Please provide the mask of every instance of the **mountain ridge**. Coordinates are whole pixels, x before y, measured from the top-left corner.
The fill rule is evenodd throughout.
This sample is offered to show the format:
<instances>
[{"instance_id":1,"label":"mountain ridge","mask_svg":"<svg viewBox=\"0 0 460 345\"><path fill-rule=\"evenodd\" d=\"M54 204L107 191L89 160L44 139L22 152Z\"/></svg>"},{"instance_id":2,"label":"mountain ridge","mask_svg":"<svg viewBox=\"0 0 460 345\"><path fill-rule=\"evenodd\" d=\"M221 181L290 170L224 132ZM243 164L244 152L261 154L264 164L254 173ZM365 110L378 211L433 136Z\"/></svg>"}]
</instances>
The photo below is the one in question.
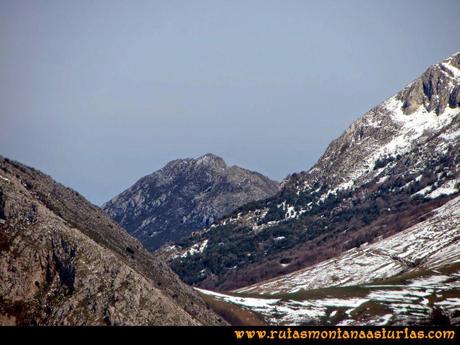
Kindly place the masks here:
<instances>
[{"instance_id":1,"label":"mountain ridge","mask_svg":"<svg viewBox=\"0 0 460 345\"><path fill-rule=\"evenodd\" d=\"M102 206L108 214L142 242L149 249L153 250L167 242L177 240L187 235L191 232L206 226L238 207L250 201L266 198L274 194L278 189L278 183L269 179L261 174L234 165L229 167L222 158L214 154L209 153L195 159L191 158L177 159L169 162L163 168L143 177L127 189Z\"/></svg>"},{"instance_id":2,"label":"mountain ridge","mask_svg":"<svg viewBox=\"0 0 460 345\"><path fill-rule=\"evenodd\" d=\"M0 156L0 281L0 324L19 325L171 325L226 324L223 320L211 311L202 299L173 273L166 264L146 251L139 242L130 236L99 208L86 201L80 194L54 181L48 176L32 168Z\"/></svg>"}]
</instances>

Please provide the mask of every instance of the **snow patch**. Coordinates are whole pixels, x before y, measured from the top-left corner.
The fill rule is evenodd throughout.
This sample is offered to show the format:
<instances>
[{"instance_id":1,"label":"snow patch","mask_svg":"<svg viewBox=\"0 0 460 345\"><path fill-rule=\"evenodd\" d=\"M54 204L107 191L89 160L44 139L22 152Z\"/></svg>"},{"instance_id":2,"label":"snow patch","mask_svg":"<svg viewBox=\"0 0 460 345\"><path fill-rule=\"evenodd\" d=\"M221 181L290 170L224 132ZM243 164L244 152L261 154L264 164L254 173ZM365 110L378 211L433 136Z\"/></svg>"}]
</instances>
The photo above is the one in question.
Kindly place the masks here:
<instances>
[{"instance_id":1,"label":"snow patch","mask_svg":"<svg viewBox=\"0 0 460 345\"><path fill-rule=\"evenodd\" d=\"M348 286L369 283L376 280L388 278L417 267L417 263L424 262L424 267L433 269L447 263L451 263L460 260L459 238L460 220L460 195L434 211L432 217L390 237L384 239L370 245L352 249L335 258L324 261L310 267L284 275L280 277L236 290L236 292L246 292L264 294L270 294L274 291L288 293L330 286Z\"/></svg>"},{"instance_id":2,"label":"snow patch","mask_svg":"<svg viewBox=\"0 0 460 345\"><path fill-rule=\"evenodd\" d=\"M207 239L203 241L202 242L194 244L193 246L189 248L186 252L181 255L182 258L184 258L190 255L190 256L194 255L198 253L202 253L205 249L206 248L208 243L208 239Z\"/></svg>"},{"instance_id":3,"label":"snow patch","mask_svg":"<svg viewBox=\"0 0 460 345\"><path fill-rule=\"evenodd\" d=\"M443 195L449 195L457 193L459 191L456 186L460 181L456 180L449 180L441 186L434 190L432 192L425 196L425 197L433 199L437 198Z\"/></svg>"}]
</instances>

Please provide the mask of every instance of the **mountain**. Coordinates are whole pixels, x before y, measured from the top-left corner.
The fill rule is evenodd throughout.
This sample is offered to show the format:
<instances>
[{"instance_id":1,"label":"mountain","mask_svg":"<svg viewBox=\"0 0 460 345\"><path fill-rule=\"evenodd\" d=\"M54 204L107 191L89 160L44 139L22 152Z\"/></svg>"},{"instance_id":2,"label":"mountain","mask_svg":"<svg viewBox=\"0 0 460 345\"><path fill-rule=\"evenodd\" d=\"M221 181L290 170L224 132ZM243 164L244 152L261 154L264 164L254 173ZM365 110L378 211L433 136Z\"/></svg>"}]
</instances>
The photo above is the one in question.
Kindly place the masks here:
<instances>
[{"instance_id":1,"label":"mountain","mask_svg":"<svg viewBox=\"0 0 460 345\"><path fill-rule=\"evenodd\" d=\"M0 325L216 325L226 323L211 311L198 294L180 281L164 262L155 258L100 209L88 202L78 193L55 182L51 178L36 170L0 156Z\"/></svg>"},{"instance_id":2,"label":"mountain","mask_svg":"<svg viewBox=\"0 0 460 345\"><path fill-rule=\"evenodd\" d=\"M409 228L427 219L433 210L440 207L457 196L460 188L460 52L428 68L422 75L396 94L369 111L356 121L338 138L333 140L317 163L309 170L291 175L283 181L279 192L270 198L242 206L214 224L172 245L162 248L161 253L168 258L174 270L188 283L207 289L226 291L240 288L286 274L337 257L348 250L379 241ZM410 264L417 266L421 262L415 261Z\"/></svg>"},{"instance_id":3,"label":"mountain","mask_svg":"<svg viewBox=\"0 0 460 345\"><path fill-rule=\"evenodd\" d=\"M351 249L339 256L289 274L234 291L230 295L204 290L200 292L217 300L226 302L259 314L264 321L270 324L371 325L396 325L444 323L449 324L460 324L460 233L460 196L457 197L431 212L427 219L403 231L374 243Z\"/></svg>"},{"instance_id":4,"label":"mountain","mask_svg":"<svg viewBox=\"0 0 460 345\"><path fill-rule=\"evenodd\" d=\"M460 195L430 213L427 220L421 222L403 231L372 244L362 245L358 248L354 248L338 256L320 263L280 277L237 290L238 292L267 294L280 293L292 293L305 289L314 289L335 286L347 286L375 282L399 275L419 271L437 270L441 267L450 266L456 266L460 268L460 232Z\"/></svg>"},{"instance_id":5,"label":"mountain","mask_svg":"<svg viewBox=\"0 0 460 345\"><path fill-rule=\"evenodd\" d=\"M268 198L277 192L278 184L262 175L236 166L227 166L223 159L213 154L207 154L196 159L182 159L171 161L163 168L142 178L132 186L110 201L103 205L103 209L132 235L138 239L149 249L154 250L169 241L176 241L194 231L209 225L240 206L252 201Z\"/></svg>"}]
</instances>

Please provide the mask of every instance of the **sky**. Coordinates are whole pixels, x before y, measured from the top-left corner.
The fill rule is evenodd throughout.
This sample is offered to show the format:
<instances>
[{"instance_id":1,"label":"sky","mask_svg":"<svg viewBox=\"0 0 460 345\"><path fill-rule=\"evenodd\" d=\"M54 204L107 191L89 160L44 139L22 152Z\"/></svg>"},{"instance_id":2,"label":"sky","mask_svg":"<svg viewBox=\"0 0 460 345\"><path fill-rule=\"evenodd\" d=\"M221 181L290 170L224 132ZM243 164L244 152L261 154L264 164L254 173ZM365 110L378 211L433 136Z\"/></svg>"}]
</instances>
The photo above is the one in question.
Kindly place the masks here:
<instances>
[{"instance_id":1,"label":"sky","mask_svg":"<svg viewBox=\"0 0 460 345\"><path fill-rule=\"evenodd\" d=\"M199 156L211 152L223 157L228 164L236 164L280 180L289 174L310 168L325 150L330 141L338 136L355 120L371 108L392 95L418 76L429 66L460 50L459 0L415 1L324 0L312 1L217 1L153 1L132 1L0 0L0 154L42 170L60 182L77 190L95 204L103 203L133 184L137 179L160 168L173 159Z\"/></svg>"}]
</instances>

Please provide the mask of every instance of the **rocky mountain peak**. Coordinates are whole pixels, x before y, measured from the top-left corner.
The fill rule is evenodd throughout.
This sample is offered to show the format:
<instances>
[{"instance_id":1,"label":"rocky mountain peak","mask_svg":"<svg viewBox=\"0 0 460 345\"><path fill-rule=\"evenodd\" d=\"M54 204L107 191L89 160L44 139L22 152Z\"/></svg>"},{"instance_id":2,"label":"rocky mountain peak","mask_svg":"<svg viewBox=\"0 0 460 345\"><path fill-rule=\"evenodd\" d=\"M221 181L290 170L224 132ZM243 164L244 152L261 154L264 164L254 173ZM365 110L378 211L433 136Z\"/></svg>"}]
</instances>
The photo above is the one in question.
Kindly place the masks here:
<instances>
[{"instance_id":1,"label":"rocky mountain peak","mask_svg":"<svg viewBox=\"0 0 460 345\"><path fill-rule=\"evenodd\" d=\"M218 167L223 169L227 167L227 166L223 158L211 153L208 153L196 159L196 164L201 164L210 166L214 167Z\"/></svg>"},{"instance_id":2,"label":"rocky mountain peak","mask_svg":"<svg viewBox=\"0 0 460 345\"><path fill-rule=\"evenodd\" d=\"M220 173L228 168L224 160L220 157L212 153L208 153L204 155L197 158L190 158L178 159L168 162L162 169L158 170L165 175L172 176L177 176L185 174L192 176L201 172L206 171L210 173Z\"/></svg>"},{"instance_id":3,"label":"rocky mountain peak","mask_svg":"<svg viewBox=\"0 0 460 345\"><path fill-rule=\"evenodd\" d=\"M266 198L274 194L278 189L278 184L260 174L235 166L227 166L222 158L212 153L208 153L195 159L190 158L171 161L163 168L142 178L131 187L114 198L103 206L105 211L150 249L155 249L166 242L177 240L193 231L211 224L216 220L240 206L248 202Z\"/></svg>"},{"instance_id":4,"label":"rocky mountain peak","mask_svg":"<svg viewBox=\"0 0 460 345\"><path fill-rule=\"evenodd\" d=\"M402 108L403 112L407 115L414 113L422 107L429 112L434 112L439 115L449 106L453 108L458 106L460 102L460 53L456 53L447 59L437 64L431 66L423 73L421 77L417 79L396 96L403 102Z\"/></svg>"},{"instance_id":5,"label":"rocky mountain peak","mask_svg":"<svg viewBox=\"0 0 460 345\"><path fill-rule=\"evenodd\" d=\"M315 183L320 183L330 186L329 193L333 193L337 190L344 190L356 187L374 178L376 169L384 161L403 155L429 139L433 139L430 134L440 134L444 132L455 131L459 124L460 72L459 65L460 53L457 53L439 63L432 65L419 77L396 94L372 109L358 119L338 138L332 141L319 161L307 172L302 172L293 178L288 179L284 184L295 190L309 191ZM325 170L333 172L326 177L322 176Z\"/></svg>"}]
</instances>

